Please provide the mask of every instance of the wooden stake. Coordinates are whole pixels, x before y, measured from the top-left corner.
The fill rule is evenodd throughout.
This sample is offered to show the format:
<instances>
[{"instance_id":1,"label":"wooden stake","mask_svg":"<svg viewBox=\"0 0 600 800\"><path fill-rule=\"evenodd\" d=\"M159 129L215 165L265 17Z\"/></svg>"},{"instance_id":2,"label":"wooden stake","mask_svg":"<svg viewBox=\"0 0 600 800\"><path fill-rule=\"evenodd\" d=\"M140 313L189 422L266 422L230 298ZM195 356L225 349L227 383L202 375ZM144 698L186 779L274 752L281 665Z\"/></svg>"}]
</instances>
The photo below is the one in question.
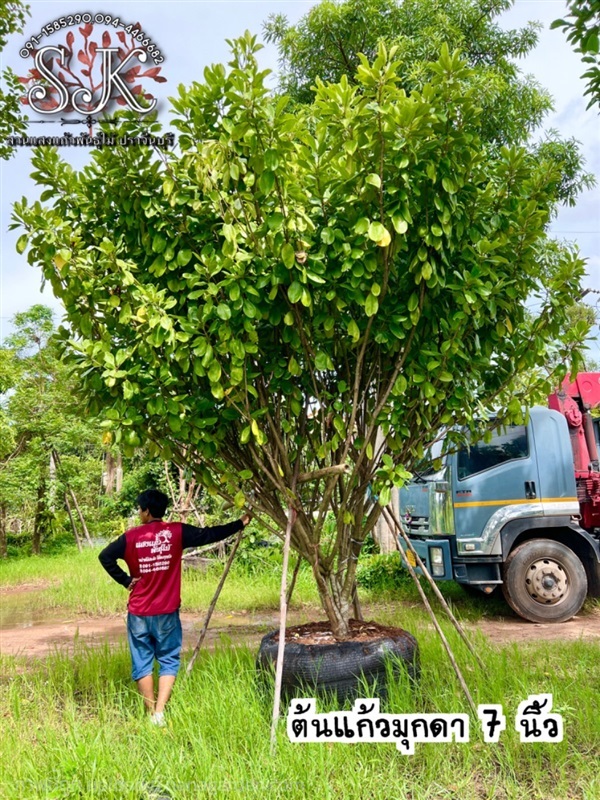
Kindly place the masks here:
<instances>
[{"instance_id":1,"label":"wooden stake","mask_svg":"<svg viewBox=\"0 0 600 800\"><path fill-rule=\"evenodd\" d=\"M81 541L76 528L72 513L66 492L64 494L64 499L65 505L67 510L71 525L74 536L79 552L82 552L82 548Z\"/></svg>"},{"instance_id":2,"label":"wooden stake","mask_svg":"<svg viewBox=\"0 0 600 800\"><path fill-rule=\"evenodd\" d=\"M477 715L477 709L463 676L459 668L449 644L440 626L427 597L424 592L417 575L403 550L400 547L400 556L414 581L417 587L422 600L429 614L435 628L442 641L443 645L447 652L449 659L469 704L474 714ZM391 516L385 507L383 513Z\"/></svg>"},{"instance_id":3,"label":"wooden stake","mask_svg":"<svg viewBox=\"0 0 600 800\"><path fill-rule=\"evenodd\" d=\"M243 536L245 528L242 528L235 541L214 596L209 607L205 621L191 659L187 666L186 673L190 674L205 637L211 617L226 579L237 550Z\"/></svg>"},{"instance_id":4,"label":"wooden stake","mask_svg":"<svg viewBox=\"0 0 600 800\"><path fill-rule=\"evenodd\" d=\"M83 530L84 534L89 545L94 546L82 512L74 492L70 485L66 482L66 487L72 499ZM53 450L52 452L54 460L57 466L61 471L64 478L64 471L62 467L62 463L57 451Z\"/></svg>"},{"instance_id":5,"label":"wooden stake","mask_svg":"<svg viewBox=\"0 0 600 800\"><path fill-rule=\"evenodd\" d=\"M469 650L475 658L481 668L485 669L483 662L468 638L463 628L458 621L452 611L439 589L436 582L433 578L424 564L405 531L398 517L386 508L384 512L392 522L395 527L402 537L415 557L416 562L432 588L441 605L457 631Z\"/></svg>"},{"instance_id":6,"label":"wooden stake","mask_svg":"<svg viewBox=\"0 0 600 800\"><path fill-rule=\"evenodd\" d=\"M288 505L288 518L283 548L283 555L282 576L280 596L280 624L275 679L274 700L271 731L271 754L274 750L276 745L276 729L280 713L281 690L285 643L287 611L287 604L286 587L292 529L297 515L295 510Z\"/></svg>"}]
</instances>

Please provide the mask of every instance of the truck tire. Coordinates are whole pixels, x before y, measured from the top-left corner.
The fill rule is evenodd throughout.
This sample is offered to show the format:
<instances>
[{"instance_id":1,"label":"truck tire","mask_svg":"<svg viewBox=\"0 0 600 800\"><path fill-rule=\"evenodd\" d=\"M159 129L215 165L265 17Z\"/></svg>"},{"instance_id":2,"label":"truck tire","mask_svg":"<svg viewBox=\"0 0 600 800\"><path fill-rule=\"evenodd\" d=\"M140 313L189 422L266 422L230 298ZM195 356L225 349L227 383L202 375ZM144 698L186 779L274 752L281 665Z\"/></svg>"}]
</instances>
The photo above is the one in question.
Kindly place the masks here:
<instances>
[{"instance_id":1,"label":"truck tire","mask_svg":"<svg viewBox=\"0 0 600 800\"><path fill-rule=\"evenodd\" d=\"M297 696L334 695L340 703L363 695L365 683L371 692L368 696L387 698L388 660L394 677L404 668L413 681L419 678L420 666L419 651L416 639L410 633L397 628L393 635L389 634L371 641L347 641L330 644L305 644L298 642L290 642L285 645L282 680L282 696L287 699ZM256 664L258 672L264 676L273 674L277 658L279 631L273 631L262 638Z\"/></svg>"},{"instance_id":2,"label":"truck tire","mask_svg":"<svg viewBox=\"0 0 600 800\"><path fill-rule=\"evenodd\" d=\"M581 608L586 598L588 584L585 570L580 560L573 551L561 543L550 539L531 539L512 550L505 563L502 588L505 599L512 609L520 616L529 621L539 623L560 623L571 619Z\"/></svg>"}]
</instances>

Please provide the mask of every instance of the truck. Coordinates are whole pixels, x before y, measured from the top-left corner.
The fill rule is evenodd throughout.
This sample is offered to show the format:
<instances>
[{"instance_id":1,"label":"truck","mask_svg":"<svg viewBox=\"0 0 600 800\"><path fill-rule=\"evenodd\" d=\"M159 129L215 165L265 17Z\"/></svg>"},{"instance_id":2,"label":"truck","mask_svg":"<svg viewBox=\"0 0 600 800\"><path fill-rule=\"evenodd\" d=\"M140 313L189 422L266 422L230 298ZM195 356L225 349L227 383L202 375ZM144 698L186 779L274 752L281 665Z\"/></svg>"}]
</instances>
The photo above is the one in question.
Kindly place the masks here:
<instances>
[{"instance_id":1,"label":"truck","mask_svg":"<svg viewBox=\"0 0 600 800\"><path fill-rule=\"evenodd\" d=\"M566 378L558 390L548 398L548 407L536 406L529 410L525 424L497 427L486 440L472 441L441 457L441 470L425 469L400 490L399 503L403 526L415 551L436 581L453 580L469 590L489 595L500 587L509 606L521 617L534 623L562 623L577 615L588 595L600 597L600 420L594 415L600 407L600 373L589 372ZM416 567L414 554L401 536L400 543L410 563Z\"/></svg>"}]
</instances>

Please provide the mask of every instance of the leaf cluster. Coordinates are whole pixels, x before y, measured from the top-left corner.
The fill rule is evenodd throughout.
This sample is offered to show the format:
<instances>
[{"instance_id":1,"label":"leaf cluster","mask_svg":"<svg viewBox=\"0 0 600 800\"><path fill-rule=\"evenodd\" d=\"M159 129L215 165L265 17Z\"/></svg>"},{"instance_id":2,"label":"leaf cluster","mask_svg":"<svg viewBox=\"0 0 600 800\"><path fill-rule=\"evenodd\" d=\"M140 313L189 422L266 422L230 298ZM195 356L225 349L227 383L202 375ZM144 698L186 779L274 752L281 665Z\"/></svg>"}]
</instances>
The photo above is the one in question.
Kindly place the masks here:
<instances>
[{"instance_id":1,"label":"leaf cluster","mask_svg":"<svg viewBox=\"0 0 600 800\"><path fill-rule=\"evenodd\" d=\"M582 61L589 65L581 77L587 80L586 94L591 96L587 108L596 104L600 105L600 0L567 0L569 14L566 19L558 19L552 23L551 28L562 28L567 34L567 40L574 46L575 51L582 54Z\"/></svg>"}]
</instances>

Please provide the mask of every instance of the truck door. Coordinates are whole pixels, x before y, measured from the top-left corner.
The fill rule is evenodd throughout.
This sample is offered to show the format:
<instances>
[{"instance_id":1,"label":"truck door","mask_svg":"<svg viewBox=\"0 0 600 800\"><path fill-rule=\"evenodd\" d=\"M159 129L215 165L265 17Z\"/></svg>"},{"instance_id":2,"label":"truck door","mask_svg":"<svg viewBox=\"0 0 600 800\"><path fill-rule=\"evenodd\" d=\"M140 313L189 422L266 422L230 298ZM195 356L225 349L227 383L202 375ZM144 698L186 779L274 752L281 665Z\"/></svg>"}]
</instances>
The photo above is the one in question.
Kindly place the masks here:
<instances>
[{"instance_id":1,"label":"truck door","mask_svg":"<svg viewBox=\"0 0 600 800\"><path fill-rule=\"evenodd\" d=\"M494 431L490 442L479 441L459 450L455 457L452 484L457 555L501 555L500 528L510 519L520 516L541 516L543 512L541 502L539 473L531 428L524 426L508 426Z\"/></svg>"}]
</instances>

